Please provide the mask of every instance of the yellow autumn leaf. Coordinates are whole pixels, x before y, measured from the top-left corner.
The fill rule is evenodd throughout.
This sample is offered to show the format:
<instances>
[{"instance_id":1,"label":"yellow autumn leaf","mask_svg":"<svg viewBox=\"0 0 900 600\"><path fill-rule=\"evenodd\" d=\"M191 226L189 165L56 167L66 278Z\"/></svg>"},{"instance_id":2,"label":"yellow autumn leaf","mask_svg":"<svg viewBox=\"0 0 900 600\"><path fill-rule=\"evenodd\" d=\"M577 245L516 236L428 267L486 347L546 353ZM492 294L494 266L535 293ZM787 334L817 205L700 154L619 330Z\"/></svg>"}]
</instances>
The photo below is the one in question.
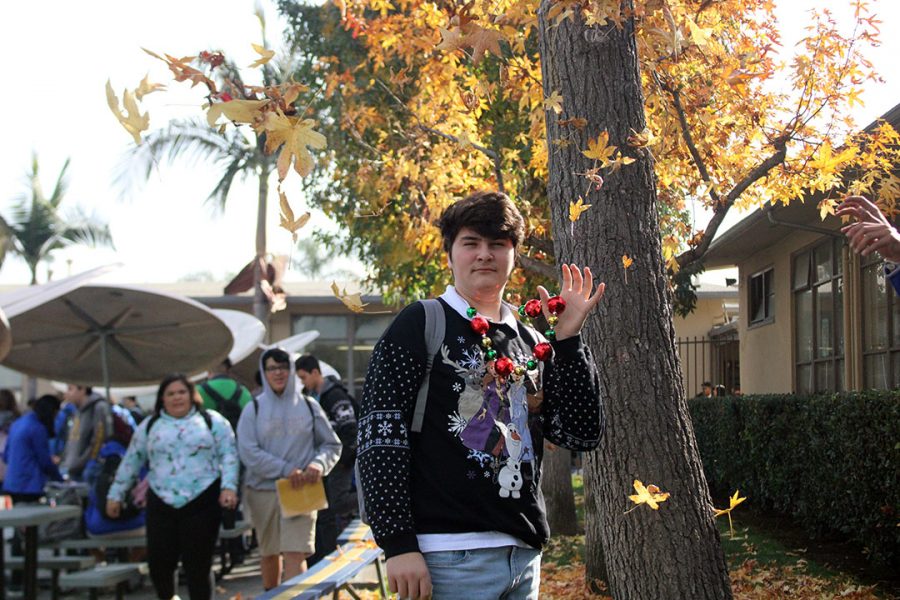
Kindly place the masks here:
<instances>
[{"instance_id":1,"label":"yellow autumn leaf","mask_svg":"<svg viewBox=\"0 0 900 600\"><path fill-rule=\"evenodd\" d=\"M638 506L645 504L654 510L659 510L659 503L666 501L670 495L668 492L662 493L658 487L654 485L645 486L640 480L634 479L633 486L637 494L629 496L629 499L637 505L630 510L634 510Z\"/></svg>"},{"instance_id":2,"label":"yellow autumn leaf","mask_svg":"<svg viewBox=\"0 0 900 600\"><path fill-rule=\"evenodd\" d=\"M597 138L588 142L588 150L581 151L586 157L600 161L604 165L608 163L610 158L617 150L616 146L608 145L608 132L605 131L600 133Z\"/></svg>"},{"instance_id":3,"label":"yellow autumn leaf","mask_svg":"<svg viewBox=\"0 0 900 600\"><path fill-rule=\"evenodd\" d=\"M569 218L572 223L578 221L582 214L589 209L593 205L589 204L585 204L583 198L579 197L577 202L570 202L569 209Z\"/></svg>"},{"instance_id":4,"label":"yellow autumn leaf","mask_svg":"<svg viewBox=\"0 0 900 600\"><path fill-rule=\"evenodd\" d=\"M436 47L437 50L442 50L452 52L457 50L465 45L465 40L462 33L458 27L452 27L450 30L438 27L442 37L441 42Z\"/></svg>"},{"instance_id":5,"label":"yellow autumn leaf","mask_svg":"<svg viewBox=\"0 0 900 600\"><path fill-rule=\"evenodd\" d=\"M276 150L281 148L277 163L277 169L280 181L284 179L292 163L296 172L304 177L310 173L314 166L314 160L308 148L322 149L326 147L326 137L313 129L315 122L311 119L300 119L296 117L288 117L279 111L267 113L263 128L266 133L266 152L271 154Z\"/></svg>"},{"instance_id":6,"label":"yellow autumn leaf","mask_svg":"<svg viewBox=\"0 0 900 600\"><path fill-rule=\"evenodd\" d=\"M251 124L262 114L260 109L271 101L268 100L231 100L227 102L219 102L211 104L207 111L207 120L210 127L215 127L218 121L220 116L224 115L229 120L235 123L246 123Z\"/></svg>"},{"instance_id":7,"label":"yellow autumn leaf","mask_svg":"<svg viewBox=\"0 0 900 600\"><path fill-rule=\"evenodd\" d=\"M646 147L655 144L658 140L658 139L647 126L639 133L633 129L631 130L632 134L627 138L628 145L634 147Z\"/></svg>"},{"instance_id":8,"label":"yellow autumn leaf","mask_svg":"<svg viewBox=\"0 0 900 600\"><path fill-rule=\"evenodd\" d=\"M355 293L351 294L347 293L346 289L341 290L334 280L331 285L331 289L335 297L339 299L348 309L355 313L361 314L365 312L364 308L369 304L364 302L363 304L360 293ZM389 314L391 311L373 311L366 314Z\"/></svg>"},{"instance_id":9,"label":"yellow autumn leaf","mask_svg":"<svg viewBox=\"0 0 900 600\"><path fill-rule=\"evenodd\" d=\"M136 99L131 91L125 90L123 98L124 115L119 105L119 101L108 79L106 86L106 94L109 107L120 123L132 136L136 144L140 146L141 140L141 132L149 129L149 113L140 114Z\"/></svg>"},{"instance_id":10,"label":"yellow autumn leaf","mask_svg":"<svg viewBox=\"0 0 900 600\"><path fill-rule=\"evenodd\" d=\"M275 51L267 49L263 46L253 43L252 46L254 50L261 56L248 67L252 68L259 67L269 62L275 55Z\"/></svg>"},{"instance_id":11,"label":"yellow autumn leaf","mask_svg":"<svg viewBox=\"0 0 900 600\"><path fill-rule=\"evenodd\" d=\"M608 165L612 172L615 172L624 166L634 163L636 159L626 156L619 154L614 160L609 162Z\"/></svg>"},{"instance_id":12,"label":"yellow autumn leaf","mask_svg":"<svg viewBox=\"0 0 900 600\"><path fill-rule=\"evenodd\" d=\"M631 267L634 261L626 254L622 256L622 262L623 266L626 270Z\"/></svg>"},{"instance_id":13,"label":"yellow autumn leaf","mask_svg":"<svg viewBox=\"0 0 900 600\"><path fill-rule=\"evenodd\" d=\"M309 220L311 216L309 212L306 212L295 219L293 211L287 199L286 195L279 189L280 207L281 211L280 218L280 226L290 232L291 232L293 241L296 242L298 238L297 231L305 225Z\"/></svg>"},{"instance_id":14,"label":"yellow autumn leaf","mask_svg":"<svg viewBox=\"0 0 900 600\"><path fill-rule=\"evenodd\" d=\"M554 90L549 97L545 98L543 102L545 111L551 110L557 114L561 113L563 109L563 96L558 91Z\"/></svg>"},{"instance_id":15,"label":"yellow autumn leaf","mask_svg":"<svg viewBox=\"0 0 900 600\"><path fill-rule=\"evenodd\" d=\"M466 45L471 46L472 52L473 63L478 64L485 53L489 52L498 57L502 55L499 43L503 38L501 31L490 29L486 29L474 24L470 23L471 31L466 35L465 40Z\"/></svg>"},{"instance_id":16,"label":"yellow autumn leaf","mask_svg":"<svg viewBox=\"0 0 900 600\"><path fill-rule=\"evenodd\" d=\"M744 501L746 500L746 497L739 497L739 490L736 490L734 494L730 499L729 508L725 509L715 509L714 517L718 517L724 514L728 516L730 532L730 535L733 539L734 535L733 524L731 514L732 510Z\"/></svg>"},{"instance_id":17,"label":"yellow autumn leaf","mask_svg":"<svg viewBox=\"0 0 900 600\"><path fill-rule=\"evenodd\" d=\"M166 86L162 84L152 83L149 80L149 74L147 74L141 81L138 87L135 91L135 96L137 100L142 100L143 97L151 93L158 91L165 90Z\"/></svg>"},{"instance_id":18,"label":"yellow autumn leaf","mask_svg":"<svg viewBox=\"0 0 900 600\"><path fill-rule=\"evenodd\" d=\"M835 208L837 204L834 199L826 198L821 201L818 205L818 209L820 214L820 219L823 220L829 215L835 215Z\"/></svg>"},{"instance_id":19,"label":"yellow autumn leaf","mask_svg":"<svg viewBox=\"0 0 900 600\"><path fill-rule=\"evenodd\" d=\"M688 25L692 41L699 47L705 46L709 43L713 30L712 28L702 28L695 23L689 16L684 16Z\"/></svg>"}]
</instances>

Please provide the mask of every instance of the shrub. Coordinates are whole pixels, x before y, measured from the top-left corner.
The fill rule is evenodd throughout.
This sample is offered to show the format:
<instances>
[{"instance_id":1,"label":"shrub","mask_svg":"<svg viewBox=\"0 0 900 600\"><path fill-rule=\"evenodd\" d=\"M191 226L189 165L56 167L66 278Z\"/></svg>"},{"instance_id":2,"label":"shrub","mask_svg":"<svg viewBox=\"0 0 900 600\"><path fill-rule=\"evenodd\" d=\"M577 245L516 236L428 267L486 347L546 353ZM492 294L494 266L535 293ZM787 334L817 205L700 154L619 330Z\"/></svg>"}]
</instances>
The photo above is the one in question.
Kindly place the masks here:
<instances>
[{"instance_id":1,"label":"shrub","mask_svg":"<svg viewBox=\"0 0 900 600\"><path fill-rule=\"evenodd\" d=\"M799 397L794 395L764 395L735 398L692 398L689 404L700 453L711 491L715 497L724 497L737 489L757 506L790 515L814 537L836 532L863 545L873 562L895 565L900 555L900 393L885 391Z\"/></svg>"}]
</instances>

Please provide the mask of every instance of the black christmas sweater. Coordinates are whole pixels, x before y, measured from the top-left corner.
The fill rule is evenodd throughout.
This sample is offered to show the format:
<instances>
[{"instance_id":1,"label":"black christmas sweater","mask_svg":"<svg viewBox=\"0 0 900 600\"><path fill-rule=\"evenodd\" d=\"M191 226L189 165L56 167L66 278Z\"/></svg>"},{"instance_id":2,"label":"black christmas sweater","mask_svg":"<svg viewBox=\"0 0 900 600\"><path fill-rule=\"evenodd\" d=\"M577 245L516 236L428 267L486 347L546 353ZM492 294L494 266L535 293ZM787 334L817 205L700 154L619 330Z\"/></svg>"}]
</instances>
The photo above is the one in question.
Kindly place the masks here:
<instances>
[{"instance_id":1,"label":"black christmas sweater","mask_svg":"<svg viewBox=\"0 0 900 600\"><path fill-rule=\"evenodd\" d=\"M599 378L591 354L579 336L553 342L553 358L540 366L530 379L543 380L543 402L529 410L523 384L498 384L486 371L480 336L471 329L469 320L440 299L447 321L442 349L434 358L422 431L414 434L410 429L416 399L425 371L426 342L424 338L425 310L419 302L404 308L374 347L363 390L359 428L358 461L366 508L376 542L388 557L419 550L416 534L445 534L496 531L509 534L539 550L550 536L539 478L544 439L571 450L584 451L597 447L604 427ZM488 333L499 356L508 356L518 365L526 365L534 345L543 340L531 327L492 322Z\"/></svg>"}]
</instances>

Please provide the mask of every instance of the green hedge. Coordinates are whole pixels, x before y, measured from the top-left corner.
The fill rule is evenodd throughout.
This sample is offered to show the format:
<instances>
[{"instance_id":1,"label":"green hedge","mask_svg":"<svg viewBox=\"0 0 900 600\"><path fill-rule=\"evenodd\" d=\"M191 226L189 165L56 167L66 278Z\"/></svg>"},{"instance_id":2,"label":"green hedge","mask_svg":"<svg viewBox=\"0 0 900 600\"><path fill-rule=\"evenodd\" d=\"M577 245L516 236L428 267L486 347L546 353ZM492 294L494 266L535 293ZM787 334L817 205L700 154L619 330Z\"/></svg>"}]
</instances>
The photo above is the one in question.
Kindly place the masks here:
<instances>
[{"instance_id":1,"label":"green hedge","mask_svg":"<svg viewBox=\"0 0 900 600\"><path fill-rule=\"evenodd\" d=\"M755 506L790 515L813 536L839 532L864 546L875 563L894 565L900 557L900 392L873 391L860 393L802 397L791 395L764 395L735 398L695 398L688 401L706 476L713 496L723 498L738 489Z\"/></svg>"}]
</instances>

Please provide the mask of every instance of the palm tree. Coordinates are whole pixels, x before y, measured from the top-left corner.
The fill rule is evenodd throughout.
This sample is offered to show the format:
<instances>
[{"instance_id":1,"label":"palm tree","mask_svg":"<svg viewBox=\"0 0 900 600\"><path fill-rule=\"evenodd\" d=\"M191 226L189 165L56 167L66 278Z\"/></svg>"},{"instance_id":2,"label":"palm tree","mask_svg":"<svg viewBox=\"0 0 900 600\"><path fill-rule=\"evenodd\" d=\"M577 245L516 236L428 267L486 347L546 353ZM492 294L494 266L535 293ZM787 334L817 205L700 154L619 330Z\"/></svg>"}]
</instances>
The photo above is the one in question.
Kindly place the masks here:
<instances>
[{"instance_id":1,"label":"palm tree","mask_svg":"<svg viewBox=\"0 0 900 600\"><path fill-rule=\"evenodd\" d=\"M0 265L7 251L22 257L28 265L32 275L31 284L37 284L37 268L41 262L49 262L54 251L75 244L82 244L94 247L100 245L113 246L108 224L101 223L79 210L63 215L59 211L67 190L66 172L71 162L67 159L62 168L50 198L45 197L39 178L39 163L36 153L32 158L29 191L13 201L11 219L0 218Z\"/></svg>"}]
</instances>

